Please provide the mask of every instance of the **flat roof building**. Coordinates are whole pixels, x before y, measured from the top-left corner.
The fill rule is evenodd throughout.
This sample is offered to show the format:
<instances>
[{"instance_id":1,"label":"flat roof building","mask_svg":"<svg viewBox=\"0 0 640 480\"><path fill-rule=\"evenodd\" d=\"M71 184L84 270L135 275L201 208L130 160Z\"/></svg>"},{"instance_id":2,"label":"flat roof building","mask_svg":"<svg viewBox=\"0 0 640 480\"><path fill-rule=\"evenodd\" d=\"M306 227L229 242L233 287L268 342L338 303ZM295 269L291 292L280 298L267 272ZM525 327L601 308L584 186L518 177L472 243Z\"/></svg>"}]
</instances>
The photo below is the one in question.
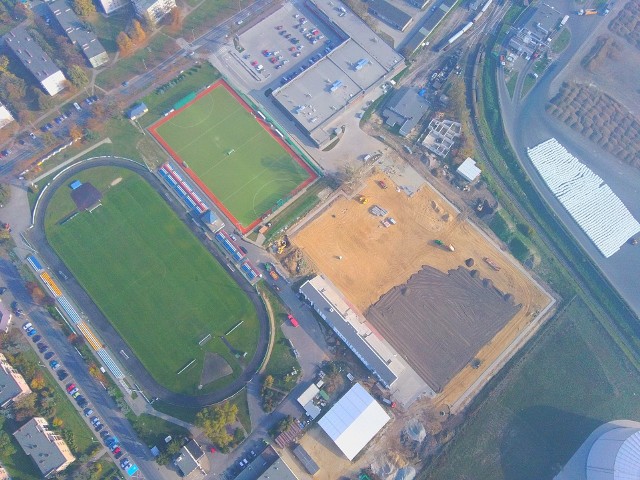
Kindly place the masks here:
<instances>
[{"instance_id":1,"label":"flat roof building","mask_svg":"<svg viewBox=\"0 0 640 480\"><path fill-rule=\"evenodd\" d=\"M390 417L380 405L360 384L356 383L317 423L321 427L351 462L389 421Z\"/></svg>"},{"instance_id":2,"label":"flat roof building","mask_svg":"<svg viewBox=\"0 0 640 480\"><path fill-rule=\"evenodd\" d=\"M369 0L368 5L368 12L370 13L399 31L404 31L413 20L412 16L385 0Z\"/></svg>"},{"instance_id":3,"label":"flat roof building","mask_svg":"<svg viewBox=\"0 0 640 480\"><path fill-rule=\"evenodd\" d=\"M52 476L66 469L75 459L67 445L61 437L50 430L47 421L41 417L34 417L13 434L16 439L25 453L31 457L45 478Z\"/></svg>"},{"instance_id":4,"label":"flat roof building","mask_svg":"<svg viewBox=\"0 0 640 480\"><path fill-rule=\"evenodd\" d=\"M46 93L52 96L58 93L64 89L66 79L60 70L51 59L31 36L23 26L17 26L3 37L5 43L13 53L17 56L20 61L30 72L40 84Z\"/></svg>"},{"instance_id":5,"label":"flat roof building","mask_svg":"<svg viewBox=\"0 0 640 480\"><path fill-rule=\"evenodd\" d=\"M15 120L7 108L0 101L0 128L2 128Z\"/></svg>"},{"instance_id":6,"label":"flat roof building","mask_svg":"<svg viewBox=\"0 0 640 480\"><path fill-rule=\"evenodd\" d=\"M404 67L403 57L385 43L357 16L338 1L322 0L307 0L306 5L330 27L342 42L333 48L328 47L322 57L305 70L301 69L296 77L273 91L272 98L276 105L281 109L320 147L328 144L332 138L333 128L342 114L353 105L361 101L367 94Z\"/></svg>"},{"instance_id":7,"label":"flat roof building","mask_svg":"<svg viewBox=\"0 0 640 480\"><path fill-rule=\"evenodd\" d=\"M457 0L444 0L433 10L427 13L424 17L422 27L419 28L407 42L403 50L407 56L412 54L422 47L425 46L428 38L457 2Z\"/></svg>"},{"instance_id":8,"label":"flat roof building","mask_svg":"<svg viewBox=\"0 0 640 480\"><path fill-rule=\"evenodd\" d=\"M367 325L365 319L355 312L334 288L322 276L316 276L302 285L298 291L307 299L313 308L356 355L383 385L389 388L395 383L399 375L406 367L396 359L397 355L390 347L385 345Z\"/></svg>"},{"instance_id":9,"label":"flat roof building","mask_svg":"<svg viewBox=\"0 0 640 480\"><path fill-rule=\"evenodd\" d=\"M156 23L160 21L165 15L169 14L171 10L177 7L175 0L132 0L135 11L138 16L143 18L147 17L152 21Z\"/></svg>"},{"instance_id":10,"label":"flat roof building","mask_svg":"<svg viewBox=\"0 0 640 480\"><path fill-rule=\"evenodd\" d=\"M6 407L10 402L18 399L31 393L30 388L21 374L11 366L4 355L0 352L0 408Z\"/></svg>"},{"instance_id":11,"label":"flat roof building","mask_svg":"<svg viewBox=\"0 0 640 480\"><path fill-rule=\"evenodd\" d=\"M235 477L235 480L298 480L298 478L284 461L278 454L272 446L269 446L259 454L252 462L247 465L239 475Z\"/></svg>"},{"instance_id":12,"label":"flat roof building","mask_svg":"<svg viewBox=\"0 0 640 480\"><path fill-rule=\"evenodd\" d=\"M428 109L428 105L425 99L421 97L416 89L408 87L401 87L393 96L384 110L382 114L385 119L385 123L391 127L399 126L399 132L401 136L405 137L410 134Z\"/></svg>"},{"instance_id":13,"label":"flat roof building","mask_svg":"<svg viewBox=\"0 0 640 480\"><path fill-rule=\"evenodd\" d=\"M320 470L319 466L317 464L308 453L301 445L299 445L292 449L293 453L303 466L308 473L313 476Z\"/></svg>"},{"instance_id":14,"label":"flat roof building","mask_svg":"<svg viewBox=\"0 0 640 480\"><path fill-rule=\"evenodd\" d=\"M144 115L148 112L148 108L144 103L140 102L132 107L129 111L128 116L129 119L134 120L138 119Z\"/></svg>"},{"instance_id":15,"label":"flat roof building","mask_svg":"<svg viewBox=\"0 0 640 480\"><path fill-rule=\"evenodd\" d=\"M98 0L102 8L107 15L125 6L130 4L130 0Z\"/></svg>"},{"instance_id":16,"label":"flat roof building","mask_svg":"<svg viewBox=\"0 0 640 480\"><path fill-rule=\"evenodd\" d=\"M481 169L476 166L476 161L468 157L456 170L459 175L469 182L473 182L475 180L479 177L481 173Z\"/></svg>"},{"instance_id":17,"label":"flat roof building","mask_svg":"<svg viewBox=\"0 0 640 480\"><path fill-rule=\"evenodd\" d=\"M71 42L79 48L91 66L96 68L108 62L109 58L106 51L93 32L87 30L84 23L79 18L67 3L66 0L54 0L46 4L54 17Z\"/></svg>"}]
</instances>

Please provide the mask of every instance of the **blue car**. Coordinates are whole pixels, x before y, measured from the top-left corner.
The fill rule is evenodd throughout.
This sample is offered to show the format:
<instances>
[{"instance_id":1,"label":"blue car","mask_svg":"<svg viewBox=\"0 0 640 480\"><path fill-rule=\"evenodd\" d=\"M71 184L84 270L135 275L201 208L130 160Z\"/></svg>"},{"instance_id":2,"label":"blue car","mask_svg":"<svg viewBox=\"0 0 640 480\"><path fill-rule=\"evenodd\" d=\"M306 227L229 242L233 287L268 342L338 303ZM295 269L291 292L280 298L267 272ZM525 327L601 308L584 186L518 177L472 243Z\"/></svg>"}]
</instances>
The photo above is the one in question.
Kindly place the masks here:
<instances>
[{"instance_id":1,"label":"blue car","mask_svg":"<svg viewBox=\"0 0 640 480\"><path fill-rule=\"evenodd\" d=\"M35 335L36 335L37 331L34 329L33 329L29 331L28 330L27 334L30 338L31 337Z\"/></svg>"},{"instance_id":2,"label":"blue car","mask_svg":"<svg viewBox=\"0 0 640 480\"><path fill-rule=\"evenodd\" d=\"M59 364L56 360L52 360L49 364L51 368L55 370L55 369L59 368Z\"/></svg>"}]
</instances>

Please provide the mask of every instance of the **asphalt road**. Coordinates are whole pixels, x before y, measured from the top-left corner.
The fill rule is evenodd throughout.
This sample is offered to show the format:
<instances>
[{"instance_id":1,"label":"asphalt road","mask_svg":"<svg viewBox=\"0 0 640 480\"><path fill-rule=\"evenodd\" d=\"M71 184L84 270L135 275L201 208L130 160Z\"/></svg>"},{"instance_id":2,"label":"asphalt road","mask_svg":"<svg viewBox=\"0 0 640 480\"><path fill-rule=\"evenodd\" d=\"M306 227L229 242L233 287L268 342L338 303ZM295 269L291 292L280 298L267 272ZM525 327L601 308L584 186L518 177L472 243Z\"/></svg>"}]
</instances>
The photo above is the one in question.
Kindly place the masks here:
<instances>
[{"instance_id":1,"label":"asphalt road","mask_svg":"<svg viewBox=\"0 0 640 480\"><path fill-rule=\"evenodd\" d=\"M260 366L268 347L269 329L269 320L263 304L255 289L249 285L239 271L227 271L252 302L256 311L260 327L260 335L254 356L248 363L242 374L231 384L214 392L197 396L184 395L172 392L156 382L92 300L84 289L73 277L64 282L64 287L84 312L112 352L126 351L129 358L118 357L121 364L125 366L148 396L160 398L168 403L194 408L198 408L222 401L234 394L249 382ZM128 160L114 157L99 157L99 158L76 165L57 178L42 195L36 216L35 227L29 232L29 236L41 256L53 270L67 269L50 246L44 233L44 215L49 201L56 190L81 170L99 166L116 166L133 170L144 178L167 200L169 204L202 241L203 235L185 215L185 209L170 197L159 179L145 168ZM204 243L223 266L228 262L215 247Z\"/></svg>"},{"instance_id":2,"label":"asphalt road","mask_svg":"<svg viewBox=\"0 0 640 480\"><path fill-rule=\"evenodd\" d=\"M555 213L634 311L640 315L640 297L637 293L637 266L640 262L640 248L624 245L621 250L608 259L604 258L548 188L528 158L526 149L550 138L554 137L582 162L603 179L619 197L636 218L640 218L640 171L621 162L586 139L546 114L544 106L557 87L556 79L561 77L565 66L574 56L583 54L581 49L597 32L598 27L608 21L602 16L580 17L573 14L567 25L572 35L570 44L541 78L524 100L511 102L500 70L498 83L504 122L508 135L521 163L539 192L552 208Z\"/></svg>"}]
</instances>

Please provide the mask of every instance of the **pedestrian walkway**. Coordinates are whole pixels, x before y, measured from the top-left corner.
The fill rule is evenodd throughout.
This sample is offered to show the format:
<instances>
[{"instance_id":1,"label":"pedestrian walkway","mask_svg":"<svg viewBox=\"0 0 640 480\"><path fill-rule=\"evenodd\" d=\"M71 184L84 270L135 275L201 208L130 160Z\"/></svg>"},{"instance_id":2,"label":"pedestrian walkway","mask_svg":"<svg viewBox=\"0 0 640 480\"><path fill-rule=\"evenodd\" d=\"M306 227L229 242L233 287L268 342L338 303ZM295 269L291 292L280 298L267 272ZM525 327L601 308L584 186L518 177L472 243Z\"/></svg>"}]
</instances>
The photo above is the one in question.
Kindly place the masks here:
<instances>
[{"instance_id":1,"label":"pedestrian walkway","mask_svg":"<svg viewBox=\"0 0 640 480\"><path fill-rule=\"evenodd\" d=\"M77 159L81 157L100 146L104 144L108 144L112 143L111 139L108 137L93 145L67 160L63 162L59 165L45 172L33 180L33 183L37 183L44 178L48 177L60 170L61 170L73 162Z\"/></svg>"}]
</instances>

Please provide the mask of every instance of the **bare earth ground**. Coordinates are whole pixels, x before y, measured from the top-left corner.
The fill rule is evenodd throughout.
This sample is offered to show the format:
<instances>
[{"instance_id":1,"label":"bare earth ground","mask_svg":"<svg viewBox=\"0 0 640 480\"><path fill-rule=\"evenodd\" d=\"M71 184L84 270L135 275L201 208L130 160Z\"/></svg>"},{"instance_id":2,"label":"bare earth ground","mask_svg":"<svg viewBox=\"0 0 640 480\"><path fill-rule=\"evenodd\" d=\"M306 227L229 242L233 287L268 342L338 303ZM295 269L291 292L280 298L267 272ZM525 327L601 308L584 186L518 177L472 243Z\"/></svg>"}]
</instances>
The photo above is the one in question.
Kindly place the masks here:
<instances>
[{"instance_id":1,"label":"bare earth ground","mask_svg":"<svg viewBox=\"0 0 640 480\"><path fill-rule=\"evenodd\" d=\"M526 275L517 262L501 251L465 219L456 218L456 213L428 184L410 198L403 192L397 192L394 185L387 177L377 174L370 179L361 193L369 199L365 206L354 199L339 198L323 213L297 234L292 240L361 313L395 286L403 284L425 264L444 272L461 266L467 258L472 258L481 277L490 279L498 290L513 295L515 304L521 304L522 308L500 332L475 355L482 362L478 370L467 366L455 376L443 390L436 401L448 404L454 403L515 338L518 334L552 299L530 278ZM378 205L387 210L398 223L390 228L383 227L379 218L368 212L372 205ZM454 253L433 244L435 238L455 246ZM490 257L501 269L498 273L483 261L483 257ZM382 179L390 186L385 190L381 189L375 182Z\"/></svg>"}]
</instances>

